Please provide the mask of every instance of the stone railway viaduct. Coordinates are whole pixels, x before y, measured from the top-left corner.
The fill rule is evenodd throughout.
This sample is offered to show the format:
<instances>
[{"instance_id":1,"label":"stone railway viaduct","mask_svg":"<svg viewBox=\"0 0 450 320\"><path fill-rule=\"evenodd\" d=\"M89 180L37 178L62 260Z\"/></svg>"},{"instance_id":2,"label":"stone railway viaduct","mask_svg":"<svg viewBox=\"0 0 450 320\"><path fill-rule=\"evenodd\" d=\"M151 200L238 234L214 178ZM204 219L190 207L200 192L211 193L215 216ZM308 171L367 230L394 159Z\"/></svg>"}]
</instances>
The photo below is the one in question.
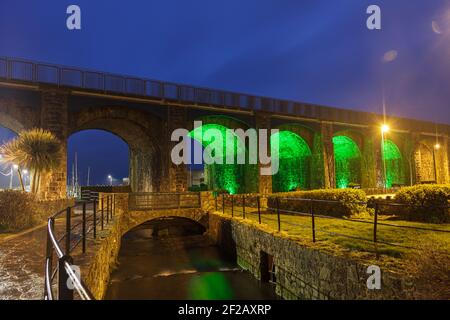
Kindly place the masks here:
<instances>
[{"instance_id":1,"label":"stone railway viaduct","mask_svg":"<svg viewBox=\"0 0 450 320\"><path fill-rule=\"evenodd\" d=\"M7 58L0 58L0 125L16 132L36 127L42 127L54 133L63 143L63 163L58 171L47 178L41 188L47 198L64 197L66 193L67 167L66 147L68 138L73 134L86 129L101 129L115 134L128 144L130 152L130 181L133 192L186 191L188 184L188 173L185 165L175 166L170 159L170 153L174 143L170 141L172 131L177 128L192 129L194 120L202 120L204 124L216 124L228 128L259 128L268 129L275 128L290 133L309 150L307 176L309 188L333 188L339 185L337 170L336 148L351 146L359 155L350 158L346 165L350 175L364 188L382 187L384 183L382 136L380 129L384 119L381 115L234 93L206 89L59 66ZM387 117L391 129L386 138L397 153L395 170L400 171L391 183L410 184L434 181L441 183L450 183L449 168L449 145L450 126L403 118ZM267 193L272 192L273 178L269 176L259 176L259 169L246 173L241 191ZM344 146L337 145L336 137L344 137ZM437 138L440 145L440 149L435 149Z\"/></svg>"}]
</instances>

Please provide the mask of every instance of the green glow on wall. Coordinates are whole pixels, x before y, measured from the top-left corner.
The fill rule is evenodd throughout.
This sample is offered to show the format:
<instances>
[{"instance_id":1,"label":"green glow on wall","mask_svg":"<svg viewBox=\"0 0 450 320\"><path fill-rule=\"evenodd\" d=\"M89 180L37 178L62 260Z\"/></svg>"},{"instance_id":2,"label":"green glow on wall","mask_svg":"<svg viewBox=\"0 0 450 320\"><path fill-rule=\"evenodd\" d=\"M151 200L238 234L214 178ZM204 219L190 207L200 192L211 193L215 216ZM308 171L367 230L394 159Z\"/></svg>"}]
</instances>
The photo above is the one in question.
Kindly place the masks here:
<instances>
[{"instance_id":1,"label":"green glow on wall","mask_svg":"<svg viewBox=\"0 0 450 320\"><path fill-rule=\"evenodd\" d=\"M271 151L272 157L277 156L279 157L279 170L277 174L272 177L272 188L274 192L284 192L294 190L298 188L303 189L310 189L310 169L311 151L305 140L298 135L290 131L281 131L271 136ZM278 137L278 144L276 143Z\"/></svg>"},{"instance_id":2,"label":"green glow on wall","mask_svg":"<svg viewBox=\"0 0 450 320\"><path fill-rule=\"evenodd\" d=\"M334 147L335 166L336 184L337 188L347 188L350 183L361 184L361 153L356 143L350 138L346 136L336 136L332 139Z\"/></svg>"},{"instance_id":3,"label":"green glow on wall","mask_svg":"<svg viewBox=\"0 0 450 320\"><path fill-rule=\"evenodd\" d=\"M232 164L226 164L226 160L227 154L237 160L237 155L243 152L245 153L245 147L241 139L235 135L226 135L227 127L217 124L205 124L200 127L196 128L189 133L190 137L202 143L203 147L207 147L209 144L213 143L213 139L209 140L207 136L207 130L214 129L220 131L222 139L223 149L219 155L214 155L222 157L223 164L219 164L205 165L205 170L208 181L208 185L213 189L222 189L226 190L231 194L236 194L240 189L243 179L244 165Z\"/></svg>"},{"instance_id":4,"label":"green glow on wall","mask_svg":"<svg viewBox=\"0 0 450 320\"><path fill-rule=\"evenodd\" d=\"M383 149L383 159L386 171L386 187L391 188L393 184L404 184L405 178L403 172L402 160L402 156L400 151L396 144L390 140L385 139Z\"/></svg>"}]
</instances>

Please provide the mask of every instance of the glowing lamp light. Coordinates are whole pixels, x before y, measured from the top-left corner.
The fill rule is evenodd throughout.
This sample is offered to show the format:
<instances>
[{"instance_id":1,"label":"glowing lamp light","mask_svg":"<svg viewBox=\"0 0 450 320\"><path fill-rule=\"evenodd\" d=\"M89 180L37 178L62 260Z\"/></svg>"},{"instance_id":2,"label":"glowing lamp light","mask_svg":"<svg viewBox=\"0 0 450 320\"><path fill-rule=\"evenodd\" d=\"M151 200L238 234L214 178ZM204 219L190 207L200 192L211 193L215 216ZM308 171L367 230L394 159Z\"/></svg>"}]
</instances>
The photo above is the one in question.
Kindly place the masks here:
<instances>
[{"instance_id":1,"label":"glowing lamp light","mask_svg":"<svg viewBox=\"0 0 450 320\"><path fill-rule=\"evenodd\" d=\"M435 146L435 149L438 150L442 147L441 146L438 142Z\"/></svg>"},{"instance_id":2,"label":"glowing lamp light","mask_svg":"<svg viewBox=\"0 0 450 320\"><path fill-rule=\"evenodd\" d=\"M386 133L390 131L390 127L386 124L384 124L381 128L382 133Z\"/></svg>"},{"instance_id":3,"label":"glowing lamp light","mask_svg":"<svg viewBox=\"0 0 450 320\"><path fill-rule=\"evenodd\" d=\"M13 167L16 171L19 167L18 165L14 164Z\"/></svg>"}]
</instances>

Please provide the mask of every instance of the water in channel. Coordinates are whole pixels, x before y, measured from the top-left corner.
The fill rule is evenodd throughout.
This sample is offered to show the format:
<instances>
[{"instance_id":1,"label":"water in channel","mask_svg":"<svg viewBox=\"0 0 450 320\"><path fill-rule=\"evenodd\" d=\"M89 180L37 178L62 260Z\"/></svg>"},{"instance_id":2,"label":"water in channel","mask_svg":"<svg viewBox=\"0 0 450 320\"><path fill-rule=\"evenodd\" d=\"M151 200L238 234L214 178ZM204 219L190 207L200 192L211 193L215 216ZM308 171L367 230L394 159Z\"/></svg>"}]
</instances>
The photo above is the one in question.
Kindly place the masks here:
<instances>
[{"instance_id":1,"label":"water in channel","mask_svg":"<svg viewBox=\"0 0 450 320\"><path fill-rule=\"evenodd\" d=\"M107 292L106 299L164 299L171 300L198 299L202 300L213 299L225 300L230 299L246 300L251 299L276 299L273 287L269 284L259 282L249 273L240 269L235 262L226 255L203 234L204 228L197 223L181 218L166 218L148 222L130 231L123 237L119 257L119 266L112 274Z\"/></svg>"}]
</instances>

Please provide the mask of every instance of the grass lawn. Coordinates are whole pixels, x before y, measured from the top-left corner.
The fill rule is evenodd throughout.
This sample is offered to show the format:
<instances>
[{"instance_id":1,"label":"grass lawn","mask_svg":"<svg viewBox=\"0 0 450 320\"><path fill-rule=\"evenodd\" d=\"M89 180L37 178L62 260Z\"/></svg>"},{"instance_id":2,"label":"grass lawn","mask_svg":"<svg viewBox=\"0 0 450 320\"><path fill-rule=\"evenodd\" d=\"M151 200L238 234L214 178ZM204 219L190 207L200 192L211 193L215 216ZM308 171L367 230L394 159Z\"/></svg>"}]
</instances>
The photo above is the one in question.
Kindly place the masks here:
<instances>
[{"instance_id":1,"label":"grass lawn","mask_svg":"<svg viewBox=\"0 0 450 320\"><path fill-rule=\"evenodd\" d=\"M431 244L440 246L440 248L450 253L450 228L450 224L433 224L394 220L390 217L386 216L380 216L378 221L377 236L378 243L376 245L373 241L374 226L373 225L373 218L347 219L333 219L318 217L315 218L316 235L316 243L326 246L328 244L337 245L342 248L363 253L376 253L396 258L400 258L423 245ZM281 214L281 231L286 233L293 238L312 243L312 221L310 216L305 216ZM274 230L278 230L277 214L264 212L261 216L262 223ZM252 208L246 208L246 218L258 222L258 218L257 211ZM449 233L388 226L382 224L442 230L449 232ZM242 217L242 208L235 208L234 217ZM225 214L230 215L232 212L227 210ZM369 223L356 222L355 220L364 221ZM391 243L385 245L383 242ZM350 237L364 238L360 239Z\"/></svg>"}]
</instances>

